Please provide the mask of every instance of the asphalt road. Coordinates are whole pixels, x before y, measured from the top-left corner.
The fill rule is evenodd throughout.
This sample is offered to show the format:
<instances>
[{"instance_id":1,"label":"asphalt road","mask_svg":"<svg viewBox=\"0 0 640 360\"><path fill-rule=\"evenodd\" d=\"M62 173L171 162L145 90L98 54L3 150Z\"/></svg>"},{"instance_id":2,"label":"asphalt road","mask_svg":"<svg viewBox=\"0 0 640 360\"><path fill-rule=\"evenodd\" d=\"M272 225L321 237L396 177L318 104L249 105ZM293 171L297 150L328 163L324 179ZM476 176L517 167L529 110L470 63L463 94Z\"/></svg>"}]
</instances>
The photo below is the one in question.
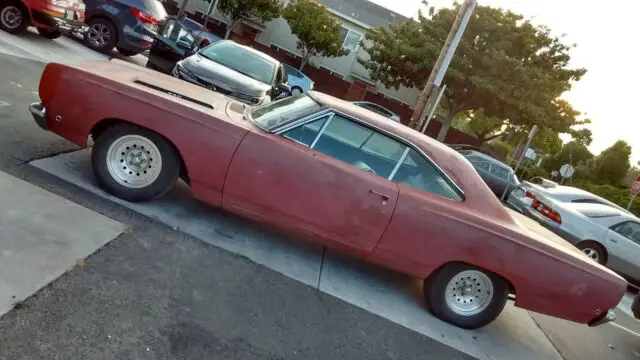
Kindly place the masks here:
<instances>
[{"instance_id":1,"label":"asphalt road","mask_svg":"<svg viewBox=\"0 0 640 360\"><path fill-rule=\"evenodd\" d=\"M34 124L27 110L28 103L38 100L34 92L45 63L0 53L0 169L128 225L131 229L87 259L86 265L72 270L4 316L0 317L0 360L43 359L315 359L471 359L468 355L332 297L238 256L209 245L138 214L60 181L26 164L30 160L76 149L65 141L43 131Z\"/></svg>"},{"instance_id":2,"label":"asphalt road","mask_svg":"<svg viewBox=\"0 0 640 360\"><path fill-rule=\"evenodd\" d=\"M67 142L37 128L27 110L28 104L38 99L35 93L44 62L26 59L31 54L1 41L0 51L9 49L13 55L0 54L0 169L131 226L132 231L123 235L88 259L87 267L73 270L25 302L24 306L0 318L0 359L194 359L213 358L236 359L465 359L469 357L456 350L359 309L230 253L208 245L129 210L76 188L27 165L28 161L76 149ZM533 318L566 359L639 359L635 352L640 350L640 327L637 322L620 313L619 326L606 325L595 329L537 315Z\"/></svg>"}]
</instances>

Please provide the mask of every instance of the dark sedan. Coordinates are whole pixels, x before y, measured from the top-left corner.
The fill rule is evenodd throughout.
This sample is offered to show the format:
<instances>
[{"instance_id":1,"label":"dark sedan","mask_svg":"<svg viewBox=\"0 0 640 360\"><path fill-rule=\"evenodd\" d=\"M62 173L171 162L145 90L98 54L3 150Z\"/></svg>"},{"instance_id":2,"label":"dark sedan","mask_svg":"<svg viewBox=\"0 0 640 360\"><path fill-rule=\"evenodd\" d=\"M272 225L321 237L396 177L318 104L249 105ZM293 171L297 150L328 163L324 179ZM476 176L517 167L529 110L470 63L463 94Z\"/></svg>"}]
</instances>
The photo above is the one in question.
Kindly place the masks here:
<instances>
[{"instance_id":1,"label":"dark sedan","mask_svg":"<svg viewBox=\"0 0 640 360\"><path fill-rule=\"evenodd\" d=\"M468 159L485 182L499 199L504 193L506 198L520 183L512 168L506 164L489 155L473 150L460 150L459 152Z\"/></svg>"}]
</instances>

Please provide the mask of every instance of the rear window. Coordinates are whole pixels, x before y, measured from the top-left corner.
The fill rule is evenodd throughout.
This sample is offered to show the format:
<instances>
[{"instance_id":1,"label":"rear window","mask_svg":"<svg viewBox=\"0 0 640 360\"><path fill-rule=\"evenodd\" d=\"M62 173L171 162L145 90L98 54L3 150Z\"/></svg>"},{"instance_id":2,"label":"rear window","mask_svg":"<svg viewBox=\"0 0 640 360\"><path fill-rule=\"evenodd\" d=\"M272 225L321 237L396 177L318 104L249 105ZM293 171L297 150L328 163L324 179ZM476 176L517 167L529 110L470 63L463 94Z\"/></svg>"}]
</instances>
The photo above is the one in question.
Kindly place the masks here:
<instances>
[{"instance_id":1,"label":"rear window","mask_svg":"<svg viewBox=\"0 0 640 360\"><path fill-rule=\"evenodd\" d=\"M618 216L619 212L613 209L610 210L602 208L604 209L579 209L578 211L584 215L591 218L596 218L611 217Z\"/></svg>"}]
</instances>

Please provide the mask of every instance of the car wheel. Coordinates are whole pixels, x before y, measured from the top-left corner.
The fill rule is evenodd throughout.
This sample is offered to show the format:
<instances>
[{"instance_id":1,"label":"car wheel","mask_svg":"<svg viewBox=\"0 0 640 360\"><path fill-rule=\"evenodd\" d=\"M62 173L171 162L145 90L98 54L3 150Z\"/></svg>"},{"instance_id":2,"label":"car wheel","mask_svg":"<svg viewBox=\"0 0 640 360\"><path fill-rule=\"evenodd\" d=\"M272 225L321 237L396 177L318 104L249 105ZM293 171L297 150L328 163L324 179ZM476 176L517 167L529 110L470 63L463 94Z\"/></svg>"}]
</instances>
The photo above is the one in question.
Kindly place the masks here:
<instances>
[{"instance_id":1,"label":"car wheel","mask_svg":"<svg viewBox=\"0 0 640 360\"><path fill-rule=\"evenodd\" d=\"M439 270L424 282L424 291L425 297L432 312L439 318L444 321L465 329L474 329L482 327L493 321L502 311L508 298L509 288L507 282L496 274L465 264L456 263L447 265Z\"/></svg>"},{"instance_id":2,"label":"car wheel","mask_svg":"<svg viewBox=\"0 0 640 360\"><path fill-rule=\"evenodd\" d=\"M577 247L588 257L600 264L604 264L606 260L606 255L602 248L598 243L590 241L578 243Z\"/></svg>"},{"instance_id":3,"label":"car wheel","mask_svg":"<svg viewBox=\"0 0 640 360\"><path fill-rule=\"evenodd\" d=\"M47 39L55 39L61 36L61 33L58 31L53 30L44 28L37 28L38 33L43 37Z\"/></svg>"},{"instance_id":4,"label":"car wheel","mask_svg":"<svg viewBox=\"0 0 640 360\"><path fill-rule=\"evenodd\" d=\"M3 30L12 34L17 34L25 30L29 24L29 13L21 3L9 1L0 3L0 28Z\"/></svg>"},{"instance_id":5,"label":"car wheel","mask_svg":"<svg viewBox=\"0 0 640 360\"><path fill-rule=\"evenodd\" d=\"M124 49L116 48L119 53L124 56L129 57L131 57L139 54L142 52L133 51Z\"/></svg>"},{"instance_id":6,"label":"car wheel","mask_svg":"<svg viewBox=\"0 0 640 360\"><path fill-rule=\"evenodd\" d=\"M114 48L117 41L117 32L115 27L111 21L103 18L93 18L88 23L88 29L84 35L84 42L87 47L100 52L109 52Z\"/></svg>"},{"instance_id":7,"label":"car wheel","mask_svg":"<svg viewBox=\"0 0 640 360\"><path fill-rule=\"evenodd\" d=\"M96 139L92 152L92 164L94 173L100 185L108 192L122 199L133 202L150 200L167 192L174 186L180 173L180 161L179 156L173 145L160 135L149 130L132 125L120 124L109 128Z\"/></svg>"},{"instance_id":8,"label":"car wheel","mask_svg":"<svg viewBox=\"0 0 640 360\"><path fill-rule=\"evenodd\" d=\"M297 86L293 86L291 90L291 95L293 96L298 95L303 93L303 89Z\"/></svg>"}]
</instances>

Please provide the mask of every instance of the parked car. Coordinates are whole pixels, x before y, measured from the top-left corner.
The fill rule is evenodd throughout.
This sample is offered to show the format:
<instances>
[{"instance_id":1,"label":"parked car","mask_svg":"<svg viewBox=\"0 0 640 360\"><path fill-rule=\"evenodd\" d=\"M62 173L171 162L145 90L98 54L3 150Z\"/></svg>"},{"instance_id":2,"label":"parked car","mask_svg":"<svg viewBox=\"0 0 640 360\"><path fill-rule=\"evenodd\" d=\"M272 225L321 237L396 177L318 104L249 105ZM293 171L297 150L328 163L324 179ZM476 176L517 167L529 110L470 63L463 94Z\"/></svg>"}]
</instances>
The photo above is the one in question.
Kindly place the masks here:
<instances>
[{"instance_id":1,"label":"parked car","mask_svg":"<svg viewBox=\"0 0 640 360\"><path fill-rule=\"evenodd\" d=\"M195 39L198 45L198 47L202 48L212 43L222 40L223 38L210 32L205 29L203 25L193 20L188 18L184 18L181 23L188 30L189 30Z\"/></svg>"},{"instance_id":2,"label":"parked car","mask_svg":"<svg viewBox=\"0 0 640 360\"><path fill-rule=\"evenodd\" d=\"M257 105L269 102L277 97L290 95L291 89L287 84L287 76L281 62L259 51L236 43L230 40L219 41L199 50L195 39L188 30L181 25L177 19L169 18L161 27L150 52L146 66L211 90L221 93L250 105Z\"/></svg>"},{"instance_id":3,"label":"parked car","mask_svg":"<svg viewBox=\"0 0 640 360\"><path fill-rule=\"evenodd\" d=\"M81 0L72 0L61 2L54 0L5 0L0 2L0 29L4 30L12 34L17 34L23 32L30 25L35 27L40 35L48 39L54 39L60 37L62 33L78 32L79 33L86 31L86 27L84 23L85 13L85 3Z\"/></svg>"},{"instance_id":4,"label":"parked car","mask_svg":"<svg viewBox=\"0 0 640 360\"><path fill-rule=\"evenodd\" d=\"M457 151L468 150L473 150L494 158L500 161L500 160L497 156L486 149L485 149L481 147L472 145L464 144L448 144L446 145Z\"/></svg>"},{"instance_id":5,"label":"parked car","mask_svg":"<svg viewBox=\"0 0 640 360\"><path fill-rule=\"evenodd\" d=\"M94 140L91 158L96 180L108 192L127 201L149 201L171 189L180 175L189 183L194 197L210 205L221 208L417 278L424 279L424 294L431 310L438 318L464 328L478 328L491 322L500 314L510 294L517 294L515 306L593 326L615 319L612 309L619 303L627 287L625 280L534 223L523 224L497 200L468 161L452 149L416 131L340 99L312 91L253 108L214 92L203 92L200 87L120 60L86 62L75 65L47 64L41 79L39 93L42 102L29 107L37 125L86 148L89 134Z\"/></svg>"},{"instance_id":6,"label":"parked car","mask_svg":"<svg viewBox=\"0 0 640 360\"><path fill-rule=\"evenodd\" d=\"M84 35L84 44L94 50L107 53L115 47L119 53L125 56L133 56L141 53L149 49L153 41L153 36L157 31L159 23L168 16L163 5L159 0L85 0L86 6L86 22L89 28Z\"/></svg>"},{"instance_id":7,"label":"parked car","mask_svg":"<svg viewBox=\"0 0 640 360\"><path fill-rule=\"evenodd\" d=\"M505 199L520 183L512 168L506 164L491 156L475 150L461 150L458 152L468 159L488 186L498 198L502 198L502 195L506 193Z\"/></svg>"},{"instance_id":8,"label":"parked car","mask_svg":"<svg viewBox=\"0 0 640 360\"><path fill-rule=\"evenodd\" d=\"M396 114L384 107L375 103L366 101L356 101L352 103L366 109L373 112L398 122L400 122L400 117Z\"/></svg>"},{"instance_id":9,"label":"parked car","mask_svg":"<svg viewBox=\"0 0 640 360\"><path fill-rule=\"evenodd\" d=\"M547 179L537 177L529 181L524 181L520 184L518 189L514 190L513 195L507 198L507 204L515 210L526 214L526 211L537 194L542 194L546 197L552 198L561 202L576 203L586 203L606 205L628 214L631 215L629 211L610 201L601 197L581 189L574 187L562 185Z\"/></svg>"},{"instance_id":10,"label":"parked car","mask_svg":"<svg viewBox=\"0 0 640 360\"><path fill-rule=\"evenodd\" d=\"M313 90L314 86L314 82L307 76L299 70L287 64L283 63L283 66L287 74L288 80L288 84L291 88L291 95L298 95L304 92L308 91Z\"/></svg>"},{"instance_id":11,"label":"parked car","mask_svg":"<svg viewBox=\"0 0 640 360\"><path fill-rule=\"evenodd\" d=\"M583 251L588 257L601 264L636 281L640 280L640 224L640 219L629 213L604 204L584 202L566 202L550 196L542 192L530 190L522 195L523 189L519 188L512 193L512 197L520 196L529 200L522 200L531 204L523 212Z\"/></svg>"}]
</instances>

